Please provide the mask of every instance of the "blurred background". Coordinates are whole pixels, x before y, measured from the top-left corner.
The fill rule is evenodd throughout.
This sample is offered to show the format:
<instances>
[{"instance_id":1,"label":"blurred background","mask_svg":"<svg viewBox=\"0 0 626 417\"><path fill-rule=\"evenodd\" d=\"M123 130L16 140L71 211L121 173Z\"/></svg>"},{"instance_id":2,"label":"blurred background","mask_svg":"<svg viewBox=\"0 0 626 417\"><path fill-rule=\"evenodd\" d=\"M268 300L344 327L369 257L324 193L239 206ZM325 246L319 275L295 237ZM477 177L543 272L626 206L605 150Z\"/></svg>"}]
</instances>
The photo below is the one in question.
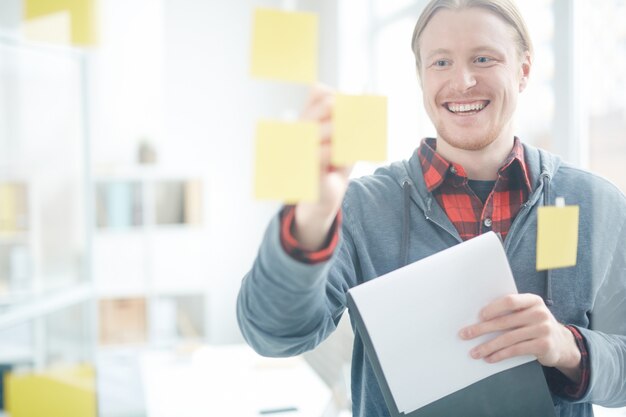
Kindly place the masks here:
<instances>
[{"instance_id":1,"label":"blurred background","mask_svg":"<svg viewBox=\"0 0 626 417\"><path fill-rule=\"evenodd\" d=\"M268 221L280 207L278 203L253 200L254 136L258 120L288 118L299 112L310 86L253 79L249 75L252 16L258 6L317 12L320 26L319 80L343 93L377 93L388 96L389 160L408 159L423 137L435 134L422 106L410 43L414 24L426 0L245 0L228 2L215 0L0 0L0 376L0 408L12 417L65 416L253 416L262 411L283 410L286 416L349 416L349 363L352 335L345 319L337 332L315 351L290 361L264 360L244 348L235 317L235 302L240 281L251 265ZM536 50L530 85L520 98L516 129L522 140L560 154L568 161L601 174L626 192L626 94L626 0L536 0L518 3L528 23ZM50 396L53 404L45 412L36 408L35 399ZM353 176L369 174L376 166L357 164ZM626 416L626 410L597 410L598 416ZM265 385L267 394L250 394Z\"/></svg>"}]
</instances>

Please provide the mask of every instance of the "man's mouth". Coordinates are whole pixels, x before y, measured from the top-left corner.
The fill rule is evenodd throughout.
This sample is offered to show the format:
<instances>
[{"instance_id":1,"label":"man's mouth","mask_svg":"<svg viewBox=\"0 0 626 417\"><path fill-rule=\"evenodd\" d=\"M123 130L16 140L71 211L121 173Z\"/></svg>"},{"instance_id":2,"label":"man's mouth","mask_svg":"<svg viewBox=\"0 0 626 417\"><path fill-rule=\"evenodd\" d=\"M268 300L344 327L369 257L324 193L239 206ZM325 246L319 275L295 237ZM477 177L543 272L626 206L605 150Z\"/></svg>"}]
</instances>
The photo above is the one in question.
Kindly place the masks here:
<instances>
[{"instance_id":1,"label":"man's mouth","mask_svg":"<svg viewBox=\"0 0 626 417\"><path fill-rule=\"evenodd\" d=\"M477 113L483 110L490 102L489 100L481 100L477 101L462 103L448 102L443 105L449 111L455 114L464 115L468 115Z\"/></svg>"}]
</instances>

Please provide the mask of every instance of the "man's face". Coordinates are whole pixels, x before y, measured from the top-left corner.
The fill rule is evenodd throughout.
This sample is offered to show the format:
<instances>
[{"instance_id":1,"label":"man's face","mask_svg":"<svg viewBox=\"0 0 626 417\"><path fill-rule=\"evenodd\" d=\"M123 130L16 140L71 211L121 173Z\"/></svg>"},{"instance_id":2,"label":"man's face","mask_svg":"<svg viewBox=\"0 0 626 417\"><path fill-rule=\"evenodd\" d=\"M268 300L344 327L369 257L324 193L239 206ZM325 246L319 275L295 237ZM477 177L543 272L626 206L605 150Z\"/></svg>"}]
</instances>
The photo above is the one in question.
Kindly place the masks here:
<instances>
[{"instance_id":1,"label":"man's face","mask_svg":"<svg viewBox=\"0 0 626 417\"><path fill-rule=\"evenodd\" d=\"M420 40L422 65L420 69L424 104L427 112L437 131L438 138L455 148L467 150L481 150L498 140L512 140L512 117L516 107L518 94L524 89L530 69L530 59L528 55L521 59L516 45L514 30L499 17L483 9L471 8L457 11L441 10L433 16L422 33Z\"/></svg>"}]
</instances>

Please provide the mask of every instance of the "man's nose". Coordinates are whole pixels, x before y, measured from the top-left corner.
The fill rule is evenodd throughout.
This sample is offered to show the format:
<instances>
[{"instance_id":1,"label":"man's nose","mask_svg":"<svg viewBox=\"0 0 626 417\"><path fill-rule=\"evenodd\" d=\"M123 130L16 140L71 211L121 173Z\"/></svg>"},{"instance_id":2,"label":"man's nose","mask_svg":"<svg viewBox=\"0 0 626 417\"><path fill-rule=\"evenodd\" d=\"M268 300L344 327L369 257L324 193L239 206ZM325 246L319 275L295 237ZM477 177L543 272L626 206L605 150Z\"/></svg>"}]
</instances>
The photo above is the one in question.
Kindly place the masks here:
<instances>
[{"instance_id":1,"label":"man's nose","mask_svg":"<svg viewBox=\"0 0 626 417\"><path fill-rule=\"evenodd\" d=\"M451 83L451 87L458 91L464 92L468 90L476 85L476 78L474 73L470 67L463 65L457 65L454 69L452 75Z\"/></svg>"}]
</instances>

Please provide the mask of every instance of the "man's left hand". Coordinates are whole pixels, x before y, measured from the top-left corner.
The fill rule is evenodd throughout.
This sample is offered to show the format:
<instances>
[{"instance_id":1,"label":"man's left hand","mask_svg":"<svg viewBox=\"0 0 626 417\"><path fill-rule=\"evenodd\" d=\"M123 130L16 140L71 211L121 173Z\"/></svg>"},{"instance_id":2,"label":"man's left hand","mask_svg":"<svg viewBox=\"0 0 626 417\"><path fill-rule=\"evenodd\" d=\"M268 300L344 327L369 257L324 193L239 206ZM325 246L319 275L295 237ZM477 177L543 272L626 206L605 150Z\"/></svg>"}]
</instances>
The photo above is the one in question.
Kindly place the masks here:
<instances>
[{"instance_id":1,"label":"man's left hand","mask_svg":"<svg viewBox=\"0 0 626 417\"><path fill-rule=\"evenodd\" d=\"M533 294L511 294L495 300L481 310L479 323L466 327L459 332L460 337L465 340L470 340L485 334L496 332L503 332L491 340L475 347L469 353L475 359L483 359L487 362L492 363L516 356L527 355L534 355L542 365L557 368L574 382L579 382L581 378L580 367L581 355L571 331L557 321L547 307L541 297Z\"/></svg>"}]
</instances>

